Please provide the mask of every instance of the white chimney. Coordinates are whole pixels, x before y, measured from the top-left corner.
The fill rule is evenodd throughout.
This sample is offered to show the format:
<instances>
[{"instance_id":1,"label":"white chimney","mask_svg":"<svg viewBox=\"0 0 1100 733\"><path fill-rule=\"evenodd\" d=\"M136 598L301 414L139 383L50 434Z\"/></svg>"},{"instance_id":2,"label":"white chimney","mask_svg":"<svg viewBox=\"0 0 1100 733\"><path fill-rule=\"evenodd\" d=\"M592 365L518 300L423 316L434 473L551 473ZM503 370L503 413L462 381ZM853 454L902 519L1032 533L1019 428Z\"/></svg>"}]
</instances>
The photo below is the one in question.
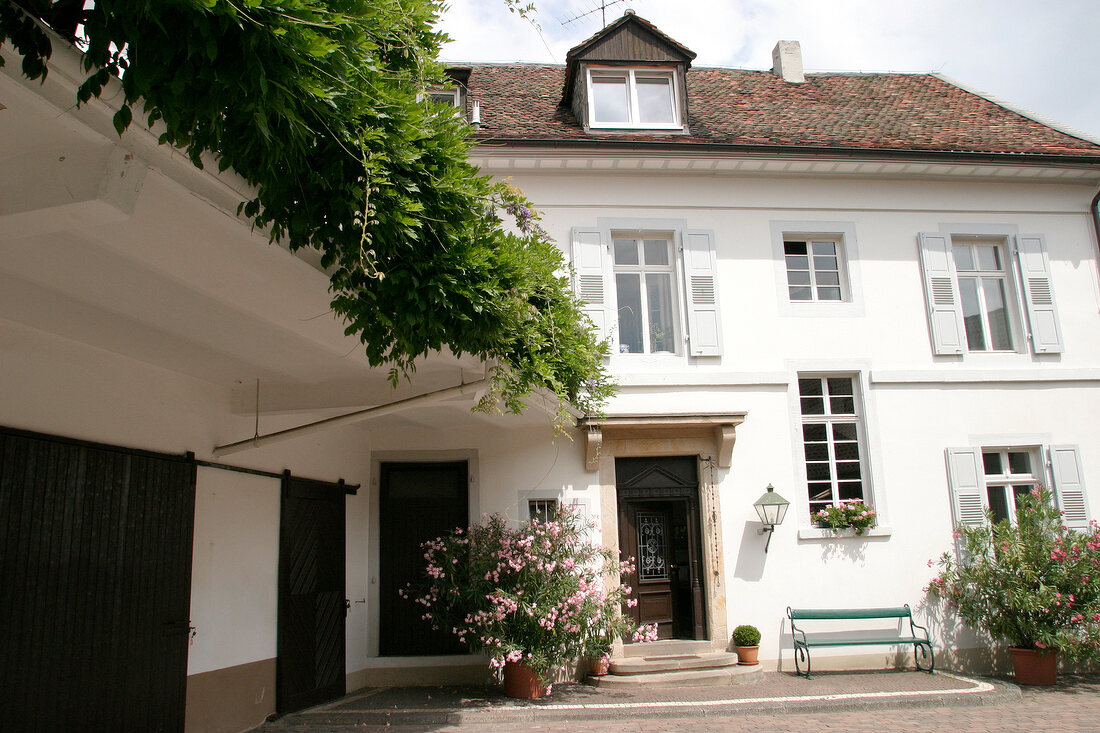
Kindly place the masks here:
<instances>
[{"instance_id":1,"label":"white chimney","mask_svg":"<svg viewBox=\"0 0 1100 733\"><path fill-rule=\"evenodd\" d=\"M804 73L800 45L798 41L784 41L780 40L773 50L773 73L790 83L802 83L806 81Z\"/></svg>"}]
</instances>

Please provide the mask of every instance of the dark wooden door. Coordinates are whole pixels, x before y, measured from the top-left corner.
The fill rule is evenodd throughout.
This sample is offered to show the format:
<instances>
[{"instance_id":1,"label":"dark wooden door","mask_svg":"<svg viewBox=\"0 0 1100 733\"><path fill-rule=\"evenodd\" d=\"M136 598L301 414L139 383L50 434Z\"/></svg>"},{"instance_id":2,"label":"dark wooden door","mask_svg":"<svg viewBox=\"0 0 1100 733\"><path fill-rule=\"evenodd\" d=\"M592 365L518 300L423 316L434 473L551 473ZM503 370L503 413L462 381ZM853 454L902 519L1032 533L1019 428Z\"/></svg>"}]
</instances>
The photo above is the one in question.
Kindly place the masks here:
<instances>
[{"instance_id":1,"label":"dark wooden door","mask_svg":"<svg viewBox=\"0 0 1100 733\"><path fill-rule=\"evenodd\" d=\"M422 619L421 608L398 594L407 584L420 578L425 566L421 544L441 536L456 528L468 526L468 472L466 462L444 463L386 463L381 466L380 502L380 655L385 656L404 656L466 653L466 648L448 631L432 629L430 623Z\"/></svg>"},{"instance_id":2,"label":"dark wooden door","mask_svg":"<svg viewBox=\"0 0 1100 733\"><path fill-rule=\"evenodd\" d=\"M621 556L635 558L635 571L623 580L632 588L631 597L637 604L623 610L641 624L657 624L658 638L706 639L706 634L697 505L698 489L695 456L665 458L625 458L616 460L617 486L619 513L619 541Z\"/></svg>"},{"instance_id":3,"label":"dark wooden door","mask_svg":"<svg viewBox=\"0 0 1100 733\"><path fill-rule=\"evenodd\" d=\"M184 725L195 490L195 463L187 457L143 452L0 428L0 727L14 731L183 731Z\"/></svg>"},{"instance_id":4,"label":"dark wooden door","mask_svg":"<svg viewBox=\"0 0 1100 733\"><path fill-rule=\"evenodd\" d=\"M276 709L281 715L343 696L345 690L345 488L341 485L296 478L286 474L283 479L280 535Z\"/></svg>"},{"instance_id":5,"label":"dark wooden door","mask_svg":"<svg viewBox=\"0 0 1100 733\"><path fill-rule=\"evenodd\" d=\"M635 566L633 595L638 602L636 609L637 618L640 623L657 625L659 639L673 638L675 624L676 568L672 560L670 542L671 512L665 503L636 503L632 502L625 507L626 548L628 555L635 558Z\"/></svg>"}]
</instances>

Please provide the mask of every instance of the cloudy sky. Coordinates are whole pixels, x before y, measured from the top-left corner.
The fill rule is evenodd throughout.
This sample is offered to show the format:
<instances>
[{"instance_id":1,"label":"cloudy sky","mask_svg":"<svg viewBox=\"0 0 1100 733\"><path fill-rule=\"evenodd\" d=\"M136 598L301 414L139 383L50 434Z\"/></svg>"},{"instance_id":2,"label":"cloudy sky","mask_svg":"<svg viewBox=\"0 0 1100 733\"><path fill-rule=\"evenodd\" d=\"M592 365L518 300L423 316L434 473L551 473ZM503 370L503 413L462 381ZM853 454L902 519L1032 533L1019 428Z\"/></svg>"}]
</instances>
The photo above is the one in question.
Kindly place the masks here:
<instances>
[{"instance_id":1,"label":"cloudy sky","mask_svg":"<svg viewBox=\"0 0 1100 733\"><path fill-rule=\"evenodd\" d=\"M628 6L698 55L694 65L760 69L771 68L771 51L778 39L800 41L807 71L936 71L1023 108L1079 130L1100 141L1100 0L816 0L626 0L607 7L607 22L617 19ZM526 61L563 63L566 51L601 28L599 0L534 0L541 34L529 22L509 12L505 0L451 0L441 26L453 39L442 55L449 61ZM562 22L596 9L585 17L566 23Z\"/></svg>"}]
</instances>

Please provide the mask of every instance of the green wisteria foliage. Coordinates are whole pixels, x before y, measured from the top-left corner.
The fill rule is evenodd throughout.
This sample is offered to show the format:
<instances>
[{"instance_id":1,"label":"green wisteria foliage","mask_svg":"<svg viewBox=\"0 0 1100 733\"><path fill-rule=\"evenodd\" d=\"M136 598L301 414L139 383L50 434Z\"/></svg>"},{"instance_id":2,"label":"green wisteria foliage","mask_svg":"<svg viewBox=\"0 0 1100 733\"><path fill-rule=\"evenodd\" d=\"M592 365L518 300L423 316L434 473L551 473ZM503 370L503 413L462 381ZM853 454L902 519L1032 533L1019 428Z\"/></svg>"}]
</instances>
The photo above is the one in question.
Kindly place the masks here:
<instances>
[{"instance_id":1,"label":"green wisteria foliage","mask_svg":"<svg viewBox=\"0 0 1100 733\"><path fill-rule=\"evenodd\" d=\"M32 79L46 76L52 44L43 23L70 39L83 24L84 67L88 74L78 93L80 103L100 94L118 76L126 101L114 118L120 135L137 118L161 132L160 142L185 150L197 167L211 153L221 170L232 168L254 187L255 198L241 204L240 213L292 249L317 248L331 273L332 307L346 321L348 334L359 338L372 366L388 365L393 381L410 374L419 358L441 350L479 356L489 364L492 390L479 409L519 411L533 390L548 389L560 399L562 424L567 402L585 412L597 412L612 390L603 360L607 346L598 341L569 286L565 261L520 193L479 173L467 160L471 129L457 112L422 99L424 91L447 80L436 58L445 37L433 25L443 6L441 0L99 0L88 10L81 0L0 0L0 43L10 43L23 58L23 73Z\"/></svg>"}]
</instances>

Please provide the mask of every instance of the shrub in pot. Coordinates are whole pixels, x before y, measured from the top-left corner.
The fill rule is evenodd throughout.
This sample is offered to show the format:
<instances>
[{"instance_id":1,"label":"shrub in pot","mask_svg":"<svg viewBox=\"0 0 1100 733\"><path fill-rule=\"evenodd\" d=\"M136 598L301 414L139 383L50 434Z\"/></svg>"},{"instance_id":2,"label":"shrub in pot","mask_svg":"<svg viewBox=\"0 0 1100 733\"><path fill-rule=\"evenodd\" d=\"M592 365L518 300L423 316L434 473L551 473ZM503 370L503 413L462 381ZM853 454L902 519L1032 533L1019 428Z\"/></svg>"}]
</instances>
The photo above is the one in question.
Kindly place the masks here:
<instances>
[{"instance_id":1,"label":"shrub in pot","mask_svg":"<svg viewBox=\"0 0 1100 733\"><path fill-rule=\"evenodd\" d=\"M1025 684L1053 684L1058 654L1074 660L1100 658L1100 529L1094 521L1085 533L1066 528L1048 490L1038 487L1018 500L1016 525L1006 521L959 528L954 535L959 541L960 559L946 552L939 561L940 571L926 589L932 601L941 601L972 627L982 630L994 640L1009 642L1018 681ZM1037 678L1032 676L1026 666L1031 661L1046 665Z\"/></svg>"},{"instance_id":2,"label":"shrub in pot","mask_svg":"<svg viewBox=\"0 0 1100 733\"><path fill-rule=\"evenodd\" d=\"M759 643L761 635L758 629L751 625L739 625L733 630L732 639L737 651L739 665L754 665L758 664Z\"/></svg>"},{"instance_id":3,"label":"shrub in pot","mask_svg":"<svg viewBox=\"0 0 1100 733\"><path fill-rule=\"evenodd\" d=\"M563 510L547 521L532 520L514 529L501 515L483 516L483 522L422 544L426 564L421 581L400 592L419 606L423 617L438 629L448 630L472 650L488 653L492 668L504 668L506 692L525 689L524 697L549 694L555 672L585 657L609 655L614 640L621 636L638 642L656 639L656 627L639 627L620 613L630 589L608 580L630 570L630 564L615 562L610 551L586 540L591 525L571 510ZM520 665L537 679L537 684L528 677L518 686L509 685L509 678L520 674Z\"/></svg>"}]
</instances>

